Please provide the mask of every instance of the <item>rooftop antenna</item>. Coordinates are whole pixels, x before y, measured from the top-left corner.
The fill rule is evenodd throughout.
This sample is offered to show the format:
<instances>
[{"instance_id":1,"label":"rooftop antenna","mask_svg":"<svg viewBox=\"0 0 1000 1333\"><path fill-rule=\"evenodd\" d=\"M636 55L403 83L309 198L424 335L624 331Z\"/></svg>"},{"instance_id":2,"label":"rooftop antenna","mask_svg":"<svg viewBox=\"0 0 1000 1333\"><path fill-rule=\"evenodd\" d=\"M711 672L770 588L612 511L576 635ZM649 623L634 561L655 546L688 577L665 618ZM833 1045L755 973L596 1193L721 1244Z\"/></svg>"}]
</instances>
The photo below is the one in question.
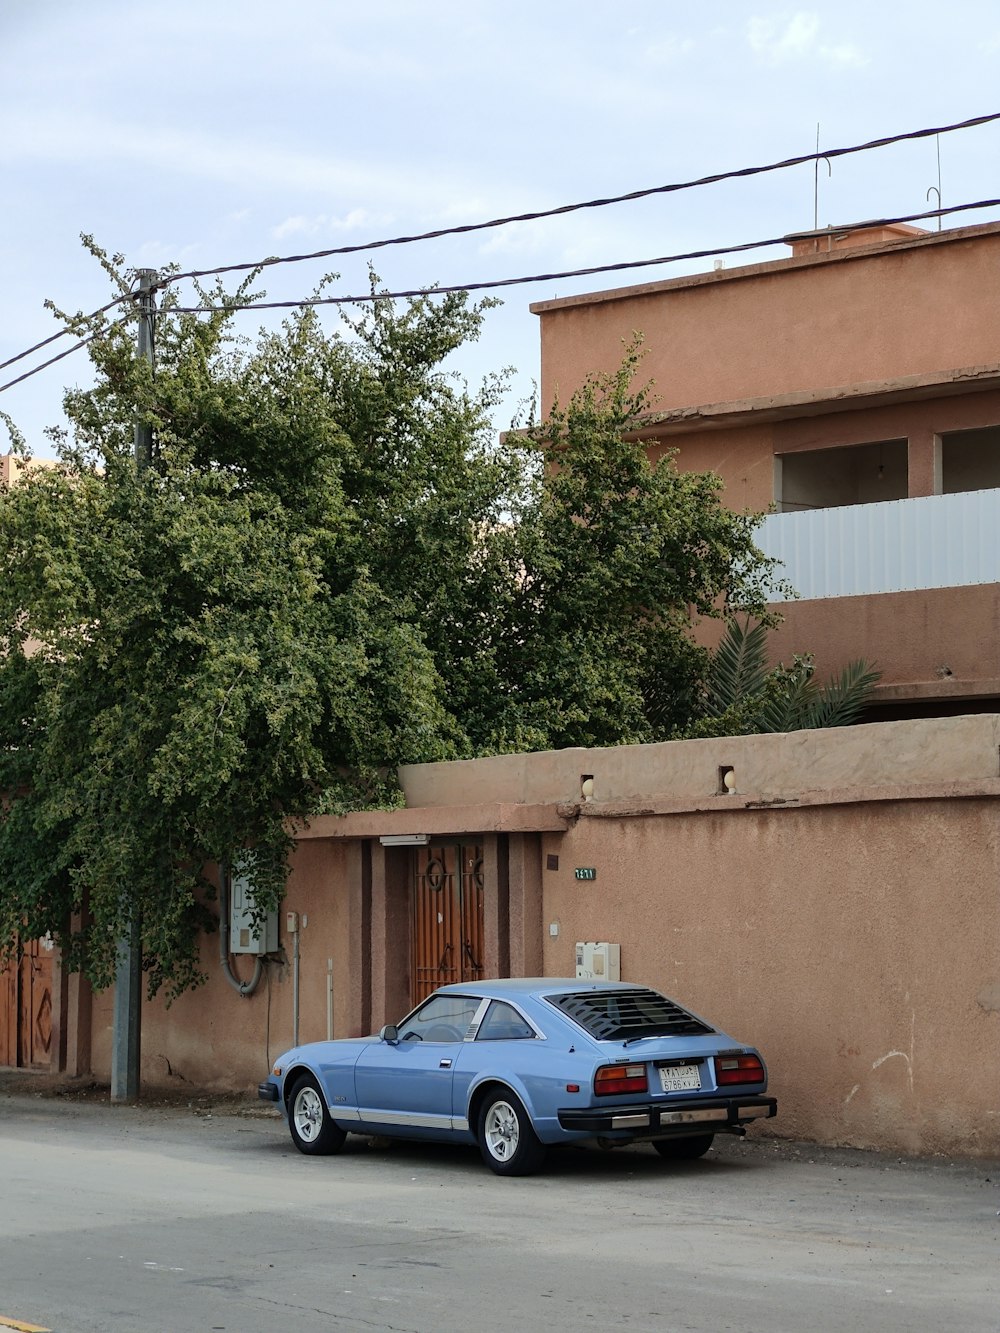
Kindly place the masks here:
<instances>
[{"instance_id":1,"label":"rooftop antenna","mask_svg":"<svg viewBox=\"0 0 1000 1333\"><path fill-rule=\"evenodd\" d=\"M814 163L814 231L819 231L818 216L818 195L819 165L820 161L826 162L828 169L828 177L832 177L832 166L829 158L820 155L820 123L816 125L816 155Z\"/></svg>"},{"instance_id":2,"label":"rooftop antenna","mask_svg":"<svg viewBox=\"0 0 1000 1333\"><path fill-rule=\"evenodd\" d=\"M936 145L937 173L937 185L929 187L925 196L925 200L929 201L932 193L936 195L938 210L942 210L941 171L940 134L935 135ZM937 219L937 227L939 231L942 229L942 217L939 211Z\"/></svg>"}]
</instances>

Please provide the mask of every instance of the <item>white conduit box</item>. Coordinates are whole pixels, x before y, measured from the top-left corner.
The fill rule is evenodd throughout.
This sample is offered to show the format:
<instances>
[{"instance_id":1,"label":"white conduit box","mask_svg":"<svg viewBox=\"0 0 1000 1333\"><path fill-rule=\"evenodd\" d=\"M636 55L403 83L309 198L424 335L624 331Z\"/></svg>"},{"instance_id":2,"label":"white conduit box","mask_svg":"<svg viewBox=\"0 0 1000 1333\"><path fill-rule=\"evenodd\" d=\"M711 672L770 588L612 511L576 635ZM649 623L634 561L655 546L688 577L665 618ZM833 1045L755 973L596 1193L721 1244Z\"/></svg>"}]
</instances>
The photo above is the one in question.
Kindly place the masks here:
<instances>
[{"instance_id":1,"label":"white conduit box","mask_svg":"<svg viewBox=\"0 0 1000 1333\"><path fill-rule=\"evenodd\" d=\"M621 980L620 961L620 945L616 943L600 942L576 942L576 978L583 980L605 980L617 982Z\"/></svg>"}]
</instances>

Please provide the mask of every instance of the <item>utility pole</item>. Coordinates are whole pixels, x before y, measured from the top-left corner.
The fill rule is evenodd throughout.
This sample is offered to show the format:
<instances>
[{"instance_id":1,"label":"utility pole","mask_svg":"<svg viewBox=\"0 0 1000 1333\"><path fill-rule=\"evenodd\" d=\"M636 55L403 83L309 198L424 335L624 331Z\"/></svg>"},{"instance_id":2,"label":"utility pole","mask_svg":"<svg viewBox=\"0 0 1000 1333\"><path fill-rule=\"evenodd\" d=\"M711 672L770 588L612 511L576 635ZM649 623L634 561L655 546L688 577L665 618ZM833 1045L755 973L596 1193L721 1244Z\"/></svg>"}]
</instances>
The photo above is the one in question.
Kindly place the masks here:
<instances>
[{"instance_id":1,"label":"utility pole","mask_svg":"<svg viewBox=\"0 0 1000 1333\"><path fill-rule=\"evenodd\" d=\"M139 1094L142 979L141 920L134 908L128 933L119 940L114 999L111 1086L111 1099L114 1103L135 1101ZM138 272L139 285L138 294L139 319L137 337L137 357L153 365L153 335L154 285L158 276L155 270L143 269ZM152 464L152 429L138 418L135 425L134 448L136 471L140 477Z\"/></svg>"}]
</instances>

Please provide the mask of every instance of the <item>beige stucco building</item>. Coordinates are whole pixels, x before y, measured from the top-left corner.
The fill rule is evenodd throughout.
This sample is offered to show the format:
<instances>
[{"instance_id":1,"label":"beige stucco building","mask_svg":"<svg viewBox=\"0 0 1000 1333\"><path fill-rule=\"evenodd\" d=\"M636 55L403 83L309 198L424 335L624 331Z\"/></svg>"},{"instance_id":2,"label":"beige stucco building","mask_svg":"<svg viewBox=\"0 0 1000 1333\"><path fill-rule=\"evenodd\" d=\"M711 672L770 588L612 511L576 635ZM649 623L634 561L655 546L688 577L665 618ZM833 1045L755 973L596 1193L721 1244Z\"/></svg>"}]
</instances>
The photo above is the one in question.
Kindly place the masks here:
<instances>
[{"instance_id":1,"label":"beige stucco building","mask_svg":"<svg viewBox=\"0 0 1000 1333\"><path fill-rule=\"evenodd\" d=\"M996 707L1000 694L1000 244L1000 223L938 232L891 226L791 238L791 258L535 304L541 327L542 407L569 396L591 371L614 369L633 334L641 333L646 351L643 368L659 393L658 415L643 432L653 450L674 449L680 469L716 471L724 480L726 502L736 509L777 510L764 524L760 545L779 558L802 600L782 605L785 622L772 641L775 657L787 661L794 651L812 651L825 671L866 655L882 668L881 717Z\"/></svg>"},{"instance_id":2,"label":"beige stucco building","mask_svg":"<svg viewBox=\"0 0 1000 1333\"><path fill-rule=\"evenodd\" d=\"M774 652L814 651L823 671L865 655L884 671L876 722L840 730L512 756L402 770L406 809L318 820L300 831L277 938L252 995L239 995L225 975L215 937L202 942L208 983L171 1006L144 1005L142 1077L147 1083L252 1087L296 1031L303 1040L362 1033L399 1016L434 983L483 975L573 974L578 941L619 943L623 978L658 986L765 1051L781 1111L766 1133L909 1152L1000 1155L1000 664L997 659L1000 507L1000 368L995 347L1000 223L928 235L909 228L795 238L789 259L540 304L543 400L565 399L591 370L614 368L633 332L641 331L661 400L657 416L640 427L652 450L676 449L679 467L717 470L734 508L774 509L761 538L805 596L786 605ZM56 972L52 1061L70 1071L110 1071L112 999ZM255 958L232 959L229 969L248 979Z\"/></svg>"}]
</instances>

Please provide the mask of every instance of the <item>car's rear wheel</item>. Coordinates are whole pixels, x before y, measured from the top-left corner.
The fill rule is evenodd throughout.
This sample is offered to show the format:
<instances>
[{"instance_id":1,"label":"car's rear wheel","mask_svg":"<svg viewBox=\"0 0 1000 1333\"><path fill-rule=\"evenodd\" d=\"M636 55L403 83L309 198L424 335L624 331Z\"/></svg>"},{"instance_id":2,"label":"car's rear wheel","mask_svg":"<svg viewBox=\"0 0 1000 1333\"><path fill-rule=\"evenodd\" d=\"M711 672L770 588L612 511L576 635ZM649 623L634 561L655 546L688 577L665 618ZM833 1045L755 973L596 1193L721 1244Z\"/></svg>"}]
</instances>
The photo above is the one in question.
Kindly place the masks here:
<instances>
[{"instance_id":1,"label":"car's rear wheel","mask_svg":"<svg viewBox=\"0 0 1000 1333\"><path fill-rule=\"evenodd\" d=\"M324 1098L318 1084L312 1075L305 1074L298 1079L292 1089L288 1105L288 1121L292 1141L299 1151L308 1155L327 1155L339 1152L345 1142L346 1134L330 1117Z\"/></svg>"},{"instance_id":2,"label":"car's rear wheel","mask_svg":"<svg viewBox=\"0 0 1000 1333\"><path fill-rule=\"evenodd\" d=\"M711 1148L715 1134L709 1133L682 1138L672 1138L653 1140L653 1148L664 1158L670 1160L694 1160L704 1155Z\"/></svg>"},{"instance_id":3,"label":"car's rear wheel","mask_svg":"<svg viewBox=\"0 0 1000 1333\"><path fill-rule=\"evenodd\" d=\"M536 1135L523 1105L513 1093L505 1089L498 1089L485 1097L480 1109L478 1123L480 1149L484 1161L496 1174L510 1176L531 1174L541 1166L545 1156L545 1148Z\"/></svg>"}]
</instances>

